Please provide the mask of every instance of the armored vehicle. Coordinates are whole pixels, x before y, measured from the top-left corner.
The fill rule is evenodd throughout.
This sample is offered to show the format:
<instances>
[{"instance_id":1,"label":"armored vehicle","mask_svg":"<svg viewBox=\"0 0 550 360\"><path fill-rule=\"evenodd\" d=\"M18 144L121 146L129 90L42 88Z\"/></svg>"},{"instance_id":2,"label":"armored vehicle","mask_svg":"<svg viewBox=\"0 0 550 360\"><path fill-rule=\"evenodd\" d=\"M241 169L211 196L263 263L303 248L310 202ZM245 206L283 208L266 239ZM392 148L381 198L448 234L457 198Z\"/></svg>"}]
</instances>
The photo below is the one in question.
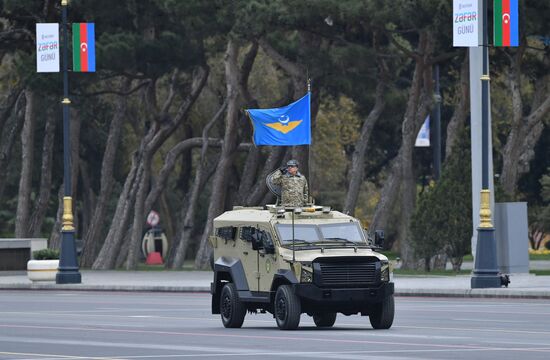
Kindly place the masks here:
<instances>
[{"instance_id":1,"label":"armored vehicle","mask_svg":"<svg viewBox=\"0 0 550 360\"><path fill-rule=\"evenodd\" d=\"M211 288L213 314L220 314L223 325L229 328L240 328L247 313L268 312L273 315L279 328L289 330L298 328L302 312L311 316L318 327L332 327L338 314L368 316L371 324L376 329L387 329L392 326L394 315L394 287L391 270L386 256L375 251L383 240L383 232L376 232L373 240L369 238L357 219L326 207L312 205L301 208L285 208L274 204L263 207L236 207L214 219L212 235L209 239L214 249L213 267L214 276Z\"/></svg>"}]
</instances>

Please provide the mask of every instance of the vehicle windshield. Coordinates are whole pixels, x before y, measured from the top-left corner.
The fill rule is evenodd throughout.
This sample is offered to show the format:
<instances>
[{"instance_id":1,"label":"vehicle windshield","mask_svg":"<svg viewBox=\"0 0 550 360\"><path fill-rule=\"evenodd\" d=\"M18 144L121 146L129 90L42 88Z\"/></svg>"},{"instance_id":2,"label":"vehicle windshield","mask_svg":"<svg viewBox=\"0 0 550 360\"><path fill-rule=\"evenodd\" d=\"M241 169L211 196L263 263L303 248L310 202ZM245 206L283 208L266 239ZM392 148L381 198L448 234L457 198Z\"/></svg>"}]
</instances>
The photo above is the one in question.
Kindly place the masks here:
<instances>
[{"instance_id":1,"label":"vehicle windshield","mask_svg":"<svg viewBox=\"0 0 550 360\"><path fill-rule=\"evenodd\" d=\"M315 244L326 244L330 243L339 244L365 244L364 235L358 223L354 222L348 222L344 223L316 224L294 224L294 237L296 245ZM293 235L292 224L277 224L276 227L283 245L292 244Z\"/></svg>"}]
</instances>

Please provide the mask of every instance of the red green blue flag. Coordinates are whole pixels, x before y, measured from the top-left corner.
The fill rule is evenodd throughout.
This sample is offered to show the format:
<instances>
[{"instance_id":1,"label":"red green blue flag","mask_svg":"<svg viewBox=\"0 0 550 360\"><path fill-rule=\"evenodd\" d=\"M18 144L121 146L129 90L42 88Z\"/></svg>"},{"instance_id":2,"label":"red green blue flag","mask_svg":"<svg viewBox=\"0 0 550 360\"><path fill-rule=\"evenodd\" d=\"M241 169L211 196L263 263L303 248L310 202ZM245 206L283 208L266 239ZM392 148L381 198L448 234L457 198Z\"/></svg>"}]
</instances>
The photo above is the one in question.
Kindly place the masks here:
<instances>
[{"instance_id":1,"label":"red green blue flag","mask_svg":"<svg viewBox=\"0 0 550 360\"><path fill-rule=\"evenodd\" d=\"M511 47L519 46L519 23L518 4L518 0L494 0L494 46Z\"/></svg>"},{"instance_id":2,"label":"red green blue flag","mask_svg":"<svg viewBox=\"0 0 550 360\"><path fill-rule=\"evenodd\" d=\"M72 23L73 41L73 71L78 72L95 72L95 28L94 23Z\"/></svg>"}]
</instances>

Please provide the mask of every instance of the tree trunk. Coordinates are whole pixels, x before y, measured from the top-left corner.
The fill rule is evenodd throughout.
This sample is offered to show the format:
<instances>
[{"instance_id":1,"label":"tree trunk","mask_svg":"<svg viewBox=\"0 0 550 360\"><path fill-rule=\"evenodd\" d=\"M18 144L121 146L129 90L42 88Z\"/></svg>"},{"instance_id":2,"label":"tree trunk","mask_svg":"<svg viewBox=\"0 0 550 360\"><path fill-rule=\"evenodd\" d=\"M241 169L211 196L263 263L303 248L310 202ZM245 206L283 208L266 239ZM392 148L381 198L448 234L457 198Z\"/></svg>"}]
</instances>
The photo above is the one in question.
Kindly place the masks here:
<instances>
[{"instance_id":1,"label":"tree trunk","mask_svg":"<svg viewBox=\"0 0 550 360\"><path fill-rule=\"evenodd\" d=\"M433 48L433 41L429 33L421 32L418 45L420 56L415 57L415 68L402 127L402 141L398 154L392 163L388 177L382 190L381 198L376 208L371 227L373 229L386 229L391 214L398 199L400 196L400 218L398 224L398 237L401 255L403 262L401 267L406 268L414 267L416 262L410 245L408 241L408 232L410 217L414 208L416 196L416 189L413 168L413 153L416 136L425 119L432 102L431 69L427 62Z\"/></svg>"},{"instance_id":2,"label":"tree trunk","mask_svg":"<svg viewBox=\"0 0 550 360\"><path fill-rule=\"evenodd\" d=\"M35 93L28 89L25 92L26 101L25 118L23 128L21 134L21 149L22 156L18 198L16 219L15 224L15 236L18 238L28 238L31 234L29 230L31 201L33 160L34 148L34 131L36 114L35 113Z\"/></svg>"},{"instance_id":3,"label":"tree trunk","mask_svg":"<svg viewBox=\"0 0 550 360\"><path fill-rule=\"evenodd\" d=\"M58 202L58 206L56 214L56 220L52 229L48 242L48 247L52 249L60 249L61 241L61 223L60 219L62 218L63 212L63 202L64 184L62 183L59 188L57 194Z\"/></svg>"},{"instance_id":4,"label":"tree trunk","mask_svg":"<svg viewBox=\"0 0 550 360\"><path fill-rule=\"evenodd\" d=\"M200 158L200 162L197 167L194 180L188 202L186 208L185 216L183 220L183 225L175 243L174 256L172 262L168 265L174 269L182 268L186 255L187 249L191 237L195 219L195 212L198 202L199 194L202 187L204 174L202 173L207 169L206 157L209 143L208 138L208 133L211 128L222 116L224 111L227 106L227 100L220 108L216 114L204 128L202 134L202 144Z\"/></svg>"},{"instance_id":5,"label":"tree trunk","mask_svg":"<svg viewBox=\"0 0 550 360\"><path fill-rule=\"evenodd\" d=\"M517 184L521 176L529 171L530 167L530 162L533 158L535 154L534 149L541 135L544 128L544 117L550 110L550 75L547 74L537 80L534 87L535 89L532 102L530 107L531 111L529 115L523 116L524 111L521 90L521 63L523 52L519 50L512 62L508 83L510 91L512 95L512 118L511 129L502 153L503 160L502 173L500 179L501 184L504 191L513 197L517 191Z\"/></svg>"},{"instance_id":6,"label":"tree trunk","mask_svg":"<svg viewBox=\"0 0 550 360\"><path fill-rule=\"evenodd\" d=\"M88 164L84 161L80 161L80 179L82 182L82 195L80 210L80 216L82 219L80 223L80 229L82 234L87 234L90 227L90 223L92 219L94 210L96 206L97 201L97 197L94 191L91 179L93 179L88 168ZM81 253L80 259L82 259L82 251ZM82 267L82 260L80 265ZM95 250L97 253L98 249Z\"/></svg>"},{"instance_id":7,"label":"tree trunk","mask_svg":"<svg viewBox=\"0 0 550 360\"><path fill-rule=\"evenodd\" d=\"M10 117L10 112L3 113L2 116L6 116L6 119L0 118L3 122L2 128L0 128L1 132L0 139L0 169L7 170L11 161L11 153L13 149L13 145L25 122L25 113L23 107L24 92L20 92L15 103L12 108L13 112ZM4 193L4 189L6 185L7 176L0 176L0 201Z\"/></svg>"},{"instance_id":8,"label":"tree trunk","mask_svg":"<svg viewBox=\"0 0 550 360\"><path fill-rule=\"evenodd\" d=\"M128 260L129 268L135 268L139 254L138 250L141 239L144 218L146 196L149 192L148 186L150 174L150 161L156 152L176 129L188 116L190 110L203 88L208 77L208 68L204 66L196 69L193 74L191 86L191 90L182 102L173 118L169 119L169 111L174 98L179 74L175 70L171 79L169 93L160 112L156 110L156 97L155 80L147 89L146 102L154 120L134 156L132 169L125 183L123 194L119 199L115 216L104 244L92 268L97 269L109 269L115 267L117 260L116 256L125 237L131 209L135 206L132 227L131 238L128 247L131 255ZM137 193L143 191L142 195Z\"/></svg>"},{"instance_id":9,"label":"tree trunk","mask_svg":"<svg viewBox=\"0 0 550 360\"><path fill-rule=\"evenodd\" d=\"M354 152L352 156L352 162L348 177L349 181L348 189L344 205L343 211L353 216L358 198L360 187L363 181L365 165L365 160L366 152L370 135L375 124L383 112L385 105L384 95L385 79L380 78L377 85L374 106L365 120L362 126L361 133L356 143Z\"/></svg>"},{"instance_id":10,"label":"tree trunk","mask_svg":"<svg viewBox=\"0 0 550 360\"><path fill-rule=\"evenodd\" d=\"M145 152L143 162L142 160L143 174L140 180L134 208L134 216L131 235L130 239L128 256L126 266L126 270L136 270L137 268L138 259L140 252L140 247L143 233L145 212L144 210L145 206L145 199L148 192L151 174L151 158L152 154Z\"/></svg>"},{"instance_id":11,"label":"tree trunk","mask_svg":"<svg viewBox=\"0 0 550 360\"><path fill-rule=\"evenodd\" d=\"M115 114L111 123L102 162L100 184L100 189L96 205L88 228L83 238L83 245L82 254L80 260L81 267L90 267L96 258L99 247L100 238L105 228L108 203L112 196L114 181L113 173L117 150L120 139L122 127L126 115L127 105L127 97L122 97L119 102ZM131 84L131 80L124 80L121 91L126 91Z\"/></svg>"},{"instance_id":12,"label":"tree trunk","mask_svg":"<svg viewBox=\"0 0 550 360\"><path fill-rule=\"evenodd\" d=\"M239 84L239 69L237 64L239 48L233 39L229 39L227 49L224 60L225 68L227 101L228 103L225 125L224 143L216 171L213 181L212 190L206 223L203 232L199 248L195 260L195 267L199 269L207 268L211 251L208 241L214 217L218 216L224 209L225 199L228 182L227 173L233 162L237 145L237 123L240 105L238 88Z\"/></svg>"},{"instance_id":13,"label":"tree trunk","mask_svg":"<svg viewBox=\"0 0 550 360\"><path fill-rule=\"evenodd\" d=\"M465 126L469 113L469 100L470 96L469 91L469 55L467 50L461 66L458 93L458 102L455 106L455 109L447 127L446 146L444 157L446 159L450 157L454 146L460 133Z\"/></svg>"},{"instance_id":14,"label":"tree trunk","mask_svg":"<svg viewBox=\"0 0 550 360\"><path fill-rule=\"evenodd\" d=\"M127 177L121 194L120 195L110 228L103 245L99 253L92 266L93 270L103 270L115 268L117 254L121 246L123 236L128 226L129 214L130 210L133 206L135 201L135 189L137 186L138 180L141 176L142 169L137 163L136 155L134 155L131 170Z\"/></svg>"},{"instance_id":15,"label":"tree trunk","mask_svg":"<svg viewBox=\"0 0 550 360\"><path fill-rule=\"evenodd\" d=\"M35 203L33 214L31 218L29 230L30 234L34 238L40 237L41 228L43 223L46 211L48 207L51 193L52 171L52 161L56 122L57 118L48 112L47 120L45 126L45 131L42 152L41 177L38 198Z\"/></svg>"},{"instance_id":16,"label":"tree trunk","mask_svg":"<svg viewBox=\"0 0 550 360\"><path fill-rule=\"evenodd\" d=\"M16 113L17 107L16 105L20 99L22 94L24 94L20 88L14 86L9 92L6 98L6 102L0 106L0 138L2 138L4 134L4 127L8 121L8 119Z\"/></svg>"}]
</instances>

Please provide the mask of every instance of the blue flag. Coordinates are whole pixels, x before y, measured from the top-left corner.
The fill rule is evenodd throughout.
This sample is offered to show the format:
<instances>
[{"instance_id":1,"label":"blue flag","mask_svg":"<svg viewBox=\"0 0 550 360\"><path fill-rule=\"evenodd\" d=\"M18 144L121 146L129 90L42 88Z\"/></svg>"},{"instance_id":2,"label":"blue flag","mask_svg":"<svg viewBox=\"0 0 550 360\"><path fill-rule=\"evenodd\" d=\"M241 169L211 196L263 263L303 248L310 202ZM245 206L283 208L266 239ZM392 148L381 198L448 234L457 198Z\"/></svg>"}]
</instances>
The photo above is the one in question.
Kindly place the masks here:
<instances>
[{"instance_id":1,"label":"blue flag","mask_svg":"<svg viewBox=\"0 0 550 360\"><path fill-rule=\"evenodd\" d=\"M293 103L284 107L269 109L250 109L246 110L252 122L254 129L254 141L255 145L264 145L285 146L302 145L311 143L310 117L310 93L308 92L304 97Z\"/></svg>"}]
</instances>

